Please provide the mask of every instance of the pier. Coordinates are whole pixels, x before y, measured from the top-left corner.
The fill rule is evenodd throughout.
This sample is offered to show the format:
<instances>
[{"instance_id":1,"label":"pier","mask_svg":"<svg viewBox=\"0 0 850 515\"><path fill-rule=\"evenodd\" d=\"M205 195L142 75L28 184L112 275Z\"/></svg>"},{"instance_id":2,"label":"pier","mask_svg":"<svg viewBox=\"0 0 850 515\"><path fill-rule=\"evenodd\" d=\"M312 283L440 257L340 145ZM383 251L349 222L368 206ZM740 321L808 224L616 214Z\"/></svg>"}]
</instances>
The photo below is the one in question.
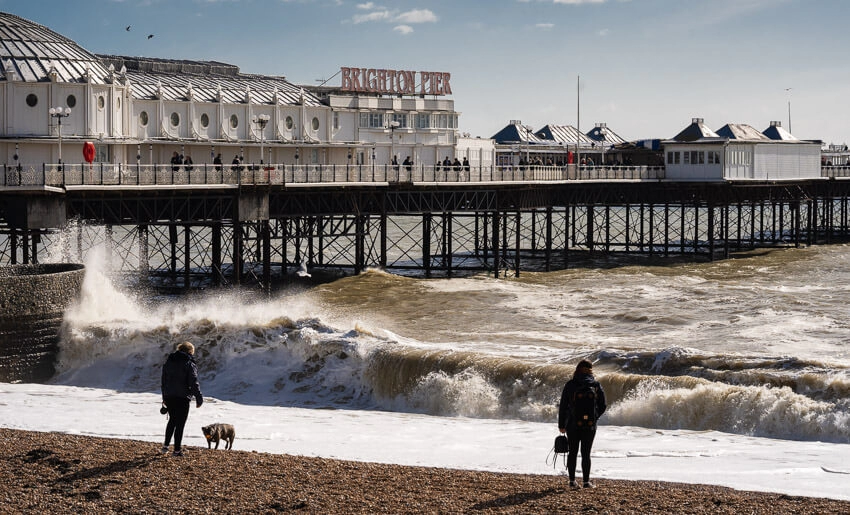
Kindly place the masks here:
<instances>
[{"instance_id":1,"label":"pier","mask_svg":"<svg viewBox=\"0 0 850 515\"><path fill-rule=\"evenodd\" d=\"M273 282L287 282L300 267L357 274L370 267L422 277L445 277L482 272L496 277L519 276L523 271L565 269L582 256L624 254L711 260L762 247L814 245L846 237L850 228L850 182L843 167L825 167L818 179L775 181L752 180L699 182L666 179L664 167L473 167L457 170L437 167L249 165L197 165L188 170L167 165L124 166L66 164L4 169L0 189L0 264L35 264L47 259L80 263L91 249L102 245L112 262L120 262L119 272L153 285L179 289L241 284L269 288Z\"/></svg>"}]
</instances>

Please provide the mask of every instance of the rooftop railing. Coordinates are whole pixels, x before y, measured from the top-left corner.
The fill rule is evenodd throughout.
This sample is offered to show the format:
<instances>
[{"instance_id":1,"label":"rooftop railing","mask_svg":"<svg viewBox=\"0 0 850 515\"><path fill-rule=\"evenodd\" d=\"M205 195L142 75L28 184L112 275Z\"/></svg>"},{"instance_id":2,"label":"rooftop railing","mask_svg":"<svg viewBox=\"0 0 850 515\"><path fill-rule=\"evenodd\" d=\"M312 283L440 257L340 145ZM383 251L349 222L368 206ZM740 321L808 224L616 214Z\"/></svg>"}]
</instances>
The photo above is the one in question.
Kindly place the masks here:
<instances>
[{"instance_id":1,"label":"rooftop railing","mask_svg":"<svg viewBox=\"0 0 850 515\"><path fill-rule=\"evenodd\" d=\"M69 164L65 163L34 166L4 166L0 186L9 187L49 186L58 188L84 186L102 187L111 186L232 186L322 184L454 183L600 181L623 180L658 180L664 178L664 168L643 166L471 166L467 167L416 165L353 165L279 164L259 165L255 164L223 165L169 165Z\"/></svg>"}]
</instances>

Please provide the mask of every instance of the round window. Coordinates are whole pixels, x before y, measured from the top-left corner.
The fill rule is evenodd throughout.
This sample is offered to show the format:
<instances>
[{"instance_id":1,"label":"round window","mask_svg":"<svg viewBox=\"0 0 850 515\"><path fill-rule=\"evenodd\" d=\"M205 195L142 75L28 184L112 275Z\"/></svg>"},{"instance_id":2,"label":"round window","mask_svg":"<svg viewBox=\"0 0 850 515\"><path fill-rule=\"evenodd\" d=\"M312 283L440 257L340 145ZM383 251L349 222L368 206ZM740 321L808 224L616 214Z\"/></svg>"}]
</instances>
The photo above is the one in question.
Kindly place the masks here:
<instances>
[{"instance_id":1,"label":"round window","mask_svg":"<svg viewBox=\"0 0 850 515\"><path fill-rule=\"evenodd\" d=\"M291 130L292 129L294 124L293 119L291 116L287 116L285 120L285 126L287 130Z\"/></svg>"},{"instance_id":2,"label":"round window","mask_svg":"<svg viewBox=\"0 0 850 515\"><path fill-rule=\"evenodd\" d=\"M26 100L27 105L31 107L35 107L38 103L38 99L37 95L31 93L27 95Z\"/></svg>"},{"instance_id":3,"label":"round window","mask_svg":"<svg viewBox=\"0 0 850 515\"><path fill-rule=\"evenodd\" d=\"M103 109L105 105L105 100L103 96L99 96L97 100L97 104L99 109Z\"/></svg>"},{"instance_id":4,"label":"round window","mask_svg":"<svg viewBox=\"0 0 850 515\"><path fill-rule=\"evenodd\" d=\"M238 119L237 115L233 114L230 118L230 124L231 128L235 128L234 129L238 127Z\"/></svg>"},{"instance_id":5,"label":"round window","mask_svg":"<svg viewBox=\"0 0 850 515\"><path fill-rule=\"evenodd\" d=\"M200 119L201 126L206 129L209 125L209 117L207 113L202 113Z\"/></svg>"},{"instance_id":6,"label":"round window","mask_svg":"<svg viewBox=\"0 0 850 515\"><path fill-rule=\"evenodd\" d=\"M180 117L178 113L174 112L170 115L170 121L172 126L175 127L179 126L180 122Z\"/></svg>"},{"instance_id":7,"label":"round window","mask_svg":"<svg viewBox=\"0 0 850 515\"><path fill-rule=\"evenodd\" d=\"M312 120L312 128L314 131L318 130L320 125L319 123L319 119L316 117L315 116Z\"/></svg>"},{"instance_id":8,"label":"round window","mask_svg":"<svg viewBox=\"0 0 850 515\"><path fill-rule=\"evenodd\" d=\"M66 106L72 108L76 106L76 97L73 95L68 95L66 99Z\"/></svg>"},{"instance_id":9,"label":"round window","mask_svg":"<svg viewBox=\"0 0 850 515\"><path fill-rule=\"evenodd\" d=\"M146 111L142 111L139 115L139 121L142 126L147 126L149 122L149 118L147 113Z\"/></svg>"}]
</instances>

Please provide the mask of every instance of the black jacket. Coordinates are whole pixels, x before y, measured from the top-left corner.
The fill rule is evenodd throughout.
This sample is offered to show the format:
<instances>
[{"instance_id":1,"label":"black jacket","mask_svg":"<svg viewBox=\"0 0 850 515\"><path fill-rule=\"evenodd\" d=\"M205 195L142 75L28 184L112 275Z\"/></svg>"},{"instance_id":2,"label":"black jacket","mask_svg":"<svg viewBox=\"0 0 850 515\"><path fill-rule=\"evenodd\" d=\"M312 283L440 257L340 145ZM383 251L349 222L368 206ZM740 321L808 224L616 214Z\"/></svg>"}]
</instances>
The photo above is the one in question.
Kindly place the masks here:
<instances>
[{"instance_id":1,"label":"black jacket","mask_svg":"<svg viewBox=\"0 0 850 515\"><path fill-rule=\"evenodd\" d=\"M576 425L573 417L570 400L579 387L586 383L597 389L596 403L597 411L597 417L600 417L605 411L607 407L604 391L599 382L595 380L594 376L589 374L580 374L575 376L571 380L567 382L562 392L559 410L558 425L559 429L575 429Z\"/></svg>"},{"instance_id":2,"label":"black jacket","mask_svg":"<svg viewBox=\"0 0 850 515\"><path fill-rule=\"evenodd\" d=\"M169 355L167 360L162 369L162 382L161 386L163 399L166 397L178 397L185 398L189 400L193 397L199 402L203 402L203 398L199 387L197 367L192 356L182 351L176 351Z\"/></svg>"}]
</instances>

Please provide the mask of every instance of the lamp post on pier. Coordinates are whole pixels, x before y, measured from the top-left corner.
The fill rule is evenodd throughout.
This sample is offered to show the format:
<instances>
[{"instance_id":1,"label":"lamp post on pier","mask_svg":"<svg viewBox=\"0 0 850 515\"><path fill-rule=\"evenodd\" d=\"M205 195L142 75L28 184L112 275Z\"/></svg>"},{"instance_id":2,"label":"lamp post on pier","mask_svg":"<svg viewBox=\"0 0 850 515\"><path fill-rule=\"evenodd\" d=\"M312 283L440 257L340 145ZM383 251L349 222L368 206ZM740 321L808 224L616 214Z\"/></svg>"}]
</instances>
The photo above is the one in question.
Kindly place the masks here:
<instances>
[{"instance_id":1,"label":"lamp post on pier","mask_svg":"<svg viewBox=\"0 0 850 515\"><path fill-rule=\"evenodd\" d=\"M49 109L49 115L57 120L58 132L58 152L59 170L62 171L62 133L61 131L62 119L70 116L71 112L71 108L53 107Z\"/></svg>"},{"instance_id":2,"label":"lamp post on pier","mask_svg":"<svg viewBox=\"0 0 850 515\"><path fill-rule=\"evenodd\" d=\"M605 167L605 145L607 133L607 128L604 124L600 126L599 133L601 137L601 165Z\"/></svg>"},{"instance_id":3,"label":"lamp post on pier","mask_svg":"<svg viewBox=\"0 0 850 515\"><path fill-rule=\"evenodd\" d=\"M260 165L263 166L264 148L264 130L270 120L270 116L266 114L261 114L254 117L252 121L259 127L260 133Z\"/></svg>"},{"instance_id":4,"label":"lamp post on pier","mask_svg":"<svg viewBox=\"0 0 850 515\"><path fill-rule=\"evenodd\" d=\"M400 122L396 120L392 120L388 122L388 127L391 132L391 151L390 162L395 157L394 146L395 141L394 136L394 130L400 126Z\"/></svg>"}]
</instances>

